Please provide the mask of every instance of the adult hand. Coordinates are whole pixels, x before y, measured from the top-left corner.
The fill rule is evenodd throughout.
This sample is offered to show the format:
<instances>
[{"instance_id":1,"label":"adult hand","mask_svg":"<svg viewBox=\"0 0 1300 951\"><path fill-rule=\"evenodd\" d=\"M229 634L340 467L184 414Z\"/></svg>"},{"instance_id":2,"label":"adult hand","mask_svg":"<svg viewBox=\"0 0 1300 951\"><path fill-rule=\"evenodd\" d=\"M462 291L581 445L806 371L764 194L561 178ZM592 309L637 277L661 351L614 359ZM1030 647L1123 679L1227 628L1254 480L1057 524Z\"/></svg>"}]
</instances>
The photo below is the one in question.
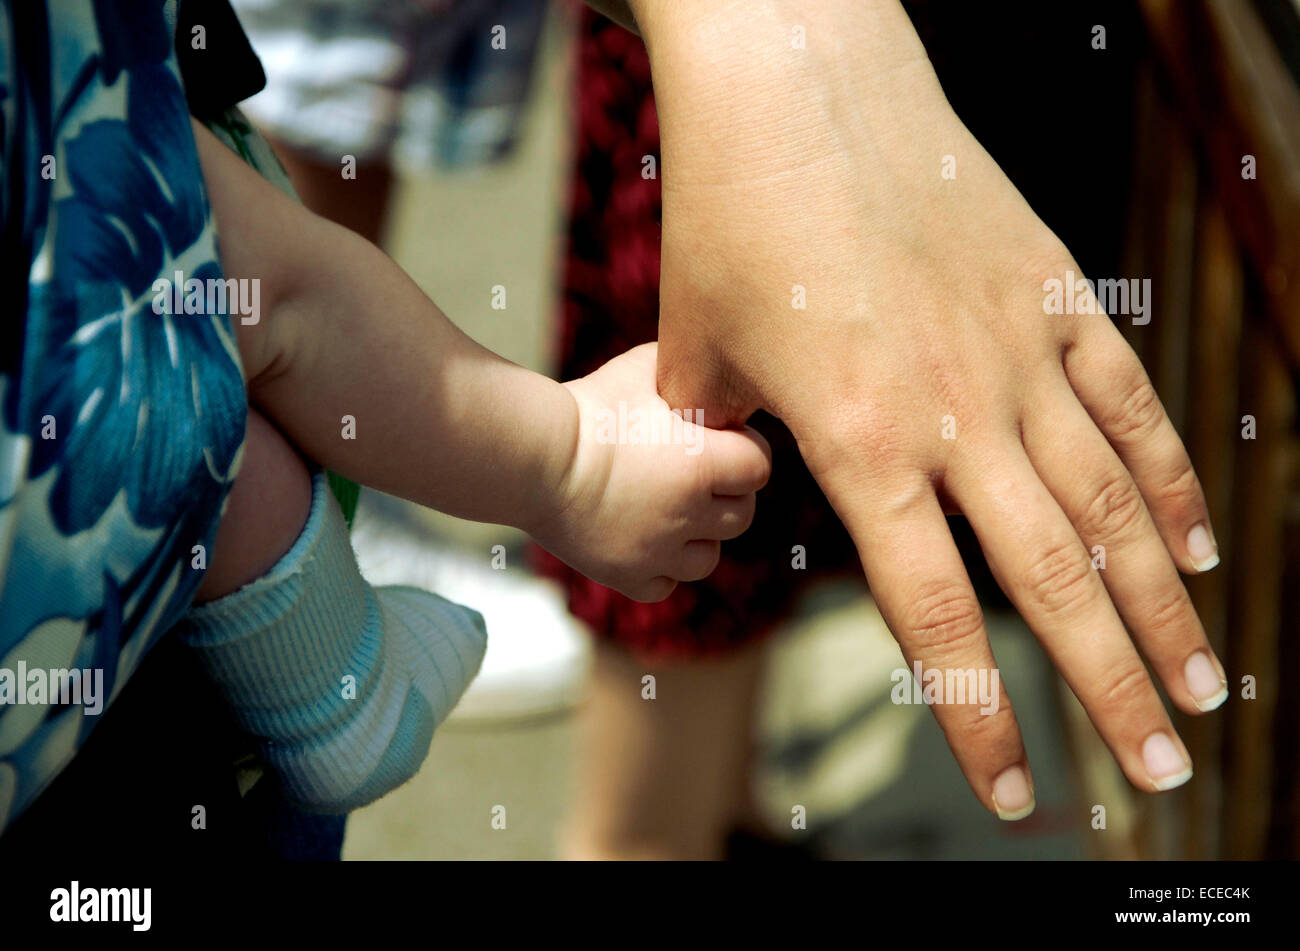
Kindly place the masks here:
<instances>
[{"instance_id":1,"label":"adult hand","mask_svg":"<svg viewBox=\"0 0 1300 951\"><path fill-rule=\"evenodd\" d=\"M670 407L703 407L707 425L738 424L762 407L790 426L808 466L855 540L872 592L908 660L927 668L979 670L995 666L977 601L944 519L945 510L963 512L979 539L994 573L1079 699L1131 782L1145 790L1169 789L1189 778L1191 763L1141 659L1139 648L1176 705L1191 714L1220 704L1227 684L1178 575L1217 563L1205 502L1190 461L1138 360L1106 316L1048 316L1043 282L1080 270L948 106L922 46L898 3L872 0L665 3L635 0L631 5L651 53L663 147L663 231L659 384ZM1016 717L1005 694L995 714L982 715L978 703L932 707L977 798L1006 819L1033 809L1032 781ZM1105 570L1093 569L1094 546L1105 548Z\"/></svg>"}]
</instances>

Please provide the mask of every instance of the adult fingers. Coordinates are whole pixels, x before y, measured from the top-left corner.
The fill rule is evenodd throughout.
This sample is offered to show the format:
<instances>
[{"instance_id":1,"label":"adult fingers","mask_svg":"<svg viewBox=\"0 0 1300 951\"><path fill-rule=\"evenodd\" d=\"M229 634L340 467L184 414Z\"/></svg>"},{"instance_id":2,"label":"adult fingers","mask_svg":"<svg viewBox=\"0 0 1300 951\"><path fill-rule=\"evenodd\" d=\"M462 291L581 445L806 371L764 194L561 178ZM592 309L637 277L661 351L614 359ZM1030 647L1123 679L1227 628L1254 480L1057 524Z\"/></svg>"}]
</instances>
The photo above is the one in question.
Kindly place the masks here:
<instances>
[{"instance_id":1,"label":"adult fingers","mask_svg":"<svg viewBox=\"0 0 1300 951\"><path fill-rule=\"evenodd\" d=\"M1155 791L1177 787L1192 776L1189 758L1090 558L1073 525L1036 473L1019 442L995 446L983 466L953 467L946 480L977 534L992 571L1079 700L1129 780L1139 788Z\"/></svg>"},{"instance_id":2,"label":"adult fingers","mask_svg":"<svg viewBox=\"0 0 1300 951\"><path fill-rule=\"evenodd\" d=\"M1065 353L1064 366L1070 384L1093 420L1114 447L1136 483L1168 549L1180 569L1188 573L1208 571L1218 563L1219 555L1202 490L1186 451L1139 360L1110 321L1099 321L1080 330Z\"/></svg>"},{"instance_id":3,"label":"adult fingers","mask_svg":"<svg viewBox=\"0 0 1300 951\"><path fill-rule=\"evenodd\" d=\"M1023 424L1023 442L1036 471L1074 526L1128 628L1174 702L1186 712L1208 711L1220 705L1227 696L1226 679L1169 553L1154 524L1135 481L1069 388L1062 386L1058 392L1042 396L1042 410Z\"/></svg>"},{"instance_id":4,"label":"adult fingers","mask_svg":"<svg viewBox=\"0 0 1300 951\"><path fill-rule=\"evenodd\" d=\"M989 810L1010 821L1022 818L1034 810L1033 782L1018 724L989 645L981 611L932 487L924 481L888 502L867 498L867 493L832 484L822 486L854 539L873 594L911 669L900 674L898 687L909 690L917 663L921 665L923 694L926 684L939 688L940 702L930 705L974 794Z\"/></svg>"}]
</instances>

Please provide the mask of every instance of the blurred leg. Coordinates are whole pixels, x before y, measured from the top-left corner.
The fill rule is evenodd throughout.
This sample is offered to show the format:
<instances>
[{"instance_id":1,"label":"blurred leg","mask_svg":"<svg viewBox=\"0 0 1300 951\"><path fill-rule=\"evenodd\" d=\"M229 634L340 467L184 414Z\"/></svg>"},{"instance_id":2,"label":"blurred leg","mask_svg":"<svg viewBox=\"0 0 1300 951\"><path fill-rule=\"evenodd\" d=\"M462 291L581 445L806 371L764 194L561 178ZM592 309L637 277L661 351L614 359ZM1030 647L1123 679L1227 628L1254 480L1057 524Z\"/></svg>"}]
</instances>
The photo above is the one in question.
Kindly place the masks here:
<instances>
[{"instance_id":1,"label":"blurred leg","mask_svg":"<svg viewBox=\"0 0 1300 951\"><path fill-rule=\"evenodd\" d=\"M601 643L597 651L591 695L582 711L574 808L566 830L563 853L573 859L715 859L723 857L723 842L741 807L736 792L746 787L765 644L748 644L723 658L655 665L639 662L619 646ZM655 675L655 700L642 699L644 675Z\"/></svg>"},{"instance_id":2,"label":"blurred leg","mask_svg":"<svg viewBox=\"0 0 1300 951\"><path fill-rule=\"evenodd\" d=\"M194 598L197 605L233 592L267 573L288 552L303 530L311 504L311 477L305 463L285 437L257 410L250 406L244 442L244 457L211 547L208 570Z\"/></svg>"}]
</instances>

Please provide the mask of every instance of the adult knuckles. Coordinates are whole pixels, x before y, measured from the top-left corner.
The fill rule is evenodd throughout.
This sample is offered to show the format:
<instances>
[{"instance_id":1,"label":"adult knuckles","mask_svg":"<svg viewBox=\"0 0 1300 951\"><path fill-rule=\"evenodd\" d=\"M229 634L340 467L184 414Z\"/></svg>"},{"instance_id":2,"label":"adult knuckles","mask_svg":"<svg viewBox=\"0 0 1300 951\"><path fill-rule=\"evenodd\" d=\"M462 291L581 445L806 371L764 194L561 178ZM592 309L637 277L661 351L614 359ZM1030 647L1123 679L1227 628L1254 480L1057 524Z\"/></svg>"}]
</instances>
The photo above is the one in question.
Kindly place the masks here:
<instances>
[{"instance_id":1,"label":"adult knuckles","mask_svg":"<svg viewBox=\"0 0 1300 951\"><path fill-rule=\"evenodd\" d=\"M1142 372L1137 378L1130 380L1122 391L1123 395L1113 411L1106 415L1103 428L1112 437L1121 441L1133 441L1150 435L1158 426L1165 415L1157 391Z\"/></svg>"},{"instance_id":2,"label":"adult knuckles","mask_svg":"<svg viewBox=\"0 0 1300 951\"><path fill-rule=\"evenodd\" d=\"M833 469L844 463L859 465L866 461L877 469L894 469L912 457L913 438L900 412L880 403L867 394L836 395L810 427L793 428L806 458L818 469Z\"/></svg>"},{"instance_id":3,"label":"adult knuckles","mask_svg":"<svg viewBox=\"0 0 1300 951\"><path fill-rule=\"evenodd\" d=\"M997 711L987 714L978 712L978 706L973 708L976 712L969 716L963 717L955 727L947 730L964 745L978 749L982 757L995 762L1016 760L1023 754L1023 748L1020 741L1014 712L1007 697L1001 695Z\"/></svg>"},{"instance_id":4,"label":"adult knuckles","mask_svg":"<svg viewBox=\"0 0 1300 951\"><path fill-rule=\"evenodd\" d=\"M1184 455L1178 466L1177 474L1153 490L1154 496L1153 503L1167 510L1188 513L1188 517L1183 520L1191 521L1190 514L1203 508L1203 491L1197 475L1189 459Z\"/></svg>"},{"instance_id":5,"label":"adult knuckles","mask_svg":"<svg viewBox=\"0 0 1300 951\"><path fill-rule=\"evenodd\" d=\"M1185 588L1177 582L1170 588L1157 593L1152 607L1144 612L1142 616L1141 627L1153 634L1158 642L1172 644L1196 630L1196 616Z\"/></svg>"},{"instance_id":6,"label":"adult knuckles","mask_svg":"<svg viewBox=\"0 0 1300 951\"><path fill-rule=\"evenodd\" d=\"M1097 709L1117 718L1124 719L1145 709L1151 688L1150 678L1141 662L1135 657L1125 660L1103 674L1097 681L1100 688L1094 700Z\"/></svg>"},{"instance_id":7,"label":"adult knuckles","mask_svg":"<svg viewBox=\"0 0 1300 951\"><path fill-rule=\"evenodd\" d=\"M1031 558L1022 578L1029 597L1050 617L1068 613L1080 607L1095 594L1098 582L1088 559L1076 543L1059 542L1049 544Z\"/></svg>"},{"instance_id":8,"label":"adult knuckles","mask_svg":"<svg viewBox=\"0 0 1300 951\"><path fill-rule=\"evenodd\" d=\"M1094 540L1109 543L1132 537L1144 524L1145 504L1138 488L1126 471L1114 471L1106 474L1094 491L1081 520L1082 535L1090 542Z\"/></svg>"},{"instance_id":9,"label":"adult knuckles","mask_svg":"<svg viewBox=\"0 0 1300 951\"><path fill-rule=\"evenodd\" d=\"M973 591L959 582L938 582L911 598L903 612L902 625L912 651L929 655L939 654L955 657L971 651L984 636L982 612Z\"/></svg>"}]
</instances>

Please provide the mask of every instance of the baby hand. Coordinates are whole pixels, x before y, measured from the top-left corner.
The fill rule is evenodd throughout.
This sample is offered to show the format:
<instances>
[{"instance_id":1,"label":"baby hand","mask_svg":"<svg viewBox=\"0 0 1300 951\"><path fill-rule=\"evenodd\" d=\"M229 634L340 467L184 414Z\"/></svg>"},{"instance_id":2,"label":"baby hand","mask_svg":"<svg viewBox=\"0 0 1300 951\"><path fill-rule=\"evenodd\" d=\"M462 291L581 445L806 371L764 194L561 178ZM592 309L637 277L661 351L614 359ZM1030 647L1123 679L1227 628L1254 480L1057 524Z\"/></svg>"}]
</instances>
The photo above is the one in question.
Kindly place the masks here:
<instances>
[{"instance_id":1,"label":"baby hand","mask_svg":"<svg viewBox=\"0 0 1300 951\"><path fill-rule=\"evenodd\" d=\"M720 558L721 541L739 536L752 522L757 490L765 484L770 472L770 447L755 430L712 430L691 420L700 418L690 409L675 414L656 392L656 343L630 349L586 377L565 384L578 405L579 435L556 514L532 533L544 547L585 575L638 601L658 601L668 596L679 581L699 580L711 573Z\"/></svg>"}]
</instances>

